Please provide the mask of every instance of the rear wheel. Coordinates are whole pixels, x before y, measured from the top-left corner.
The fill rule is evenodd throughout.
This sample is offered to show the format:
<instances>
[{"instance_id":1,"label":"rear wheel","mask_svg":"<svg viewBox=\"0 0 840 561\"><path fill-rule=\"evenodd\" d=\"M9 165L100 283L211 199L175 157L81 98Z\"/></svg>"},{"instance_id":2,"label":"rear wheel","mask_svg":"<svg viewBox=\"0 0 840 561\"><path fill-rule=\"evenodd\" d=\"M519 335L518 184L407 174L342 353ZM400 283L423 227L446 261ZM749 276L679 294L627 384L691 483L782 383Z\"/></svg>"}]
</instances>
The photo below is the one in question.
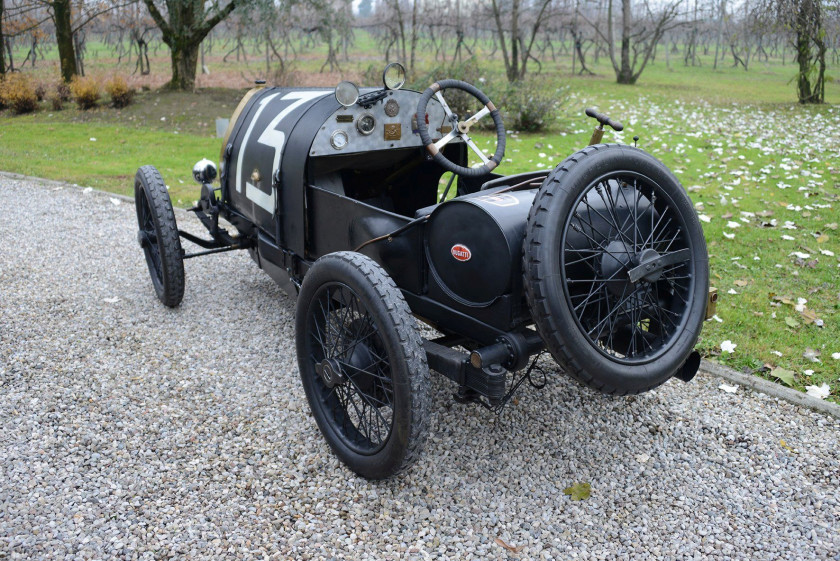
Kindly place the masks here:
<instances>
[{"instance_id":1,"label":"rear wheel","mask_svg":"<svg viewBox=\"0 0 840 561\"><path fill-rule=\"evenodd\" d=\"M321 257L306 274L297 303L296 316L296 342L299 368L304 389L316 422L334 452L349 468L368 479L382 479L400 472L416 460L427 437L430 381L426 357L408 307L396 285L380 266L368 257L353 252L338 252Z\"/></svg>"},{"instance_id":2,"label":"rear wheel","mask_svg":"<svg viewBox=\"0 0 840 561\"><path fill-rule=\"evenodd\" d=\"M587 147L566 159L546 178L531 208L524 247L526 296L532 316L552 355L573 377L605 393L625 394L642 392L663 383L679 369L695 345L704 318L708 280L708 259L702 230L693 207L678 181L663 164L643 151L624 145L599 145Z\"/></svg>"},{"instance_id":3,"label":"rear wheel","mask_svg":"<svg viewBox=\"0 0 840 561\"><path fill-rule=\"evenodd\" d=\"M185 281L184 277L183 254L172 204L165 184L158 170L153 166L147 165L138 169L135 179L135 203L138 222L138 241L144 252L152 282L158 299L168 307L177 307L183 299Z\"/></svg>"}]
</instances>

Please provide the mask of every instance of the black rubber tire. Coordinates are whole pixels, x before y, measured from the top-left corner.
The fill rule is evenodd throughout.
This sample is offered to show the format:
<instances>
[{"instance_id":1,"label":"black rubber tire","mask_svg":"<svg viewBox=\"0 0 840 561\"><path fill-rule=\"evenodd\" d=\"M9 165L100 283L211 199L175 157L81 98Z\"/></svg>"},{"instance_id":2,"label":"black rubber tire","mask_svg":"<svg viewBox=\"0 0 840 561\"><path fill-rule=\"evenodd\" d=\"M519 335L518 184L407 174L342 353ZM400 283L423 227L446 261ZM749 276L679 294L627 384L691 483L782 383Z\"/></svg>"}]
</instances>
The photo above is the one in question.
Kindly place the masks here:
<instances>
[{"instance_id":1,"label":"black rubber tire","mask_svg":"<svg viewBox=\"0 0 840 561\"><path fill-rule=\"evenodd\" d=\"M691 202L678 180L662 163L643 151L630 146L601 144L584 148L560 163L544 181L530 209L523 249L523 266L526 297L532 317L551 354L566 372L584 384L603 393L620 395L640 393L660 385L676 373L694 348L704 320L709 279L707 250L701 226ZM667 205L686 234L677 229L680 241L690 253L685 266L692 274L683 276L685 298L679 309L679 321L673 323L673 334L663 338L656 359L632 359L627 356L611 356L589 336L572 304L571 290L564 264L564 231L576 221L580 225L580 215L573 217L580 203L601 179L623 173L632 173L665 196L658 204ZM632 287L631 292L642 289L627 281L624 270L618 269L624 276L621 281ZM641 325L634 319L630 324L634 330ZM591 255L603 248L586 248ZM604 299L611 298L605 286ZM678 301L671 295L671 303ZM588 309L584 305L580 315Z\"/></svg>"},{"instance_id":2,"label":"black rubber tire","mask_svg":"<svg viewBox=\"0 0 840 561\"><path fill-rule=\"evenodd\" d=\"M382 479L390 477L409 467L419 457L429 431L430 377L426 356L413 318L401 292L383 269L369 257L353 252L337 252L321 257L306 274L296 305L296 346L301 379L313 416L332 450L351 470L368 479ZM343 381L330 386L321 373L327 361L332 361L332 370L340 371ZM379 357L371 366L349 366L357 354ZM363 430L372 436L371 422L385 428L390 423L384 438L377 427L376 438L364 436ZM336 303L337 297L350 305L340 307ZM349 407L360 402L362 413ZM366 413L365 402L371 409ZM337 305L331 312L330 304Z\"/></svg>"},{"instance_id":3,"label":"black rubber tire","mask_svg":"<svg viewBox=\"0 0 840 561\"><path fill-rule=\"evenodd\" d=\"M147 165L139 168L135 177L135 204L139 228L138 240L143 249L155 292L159 300L168 307L177 307L183 299L185 282L182 248L172 204L164 181L159 172L154 166Z\"/></svg>"}]
</instances>

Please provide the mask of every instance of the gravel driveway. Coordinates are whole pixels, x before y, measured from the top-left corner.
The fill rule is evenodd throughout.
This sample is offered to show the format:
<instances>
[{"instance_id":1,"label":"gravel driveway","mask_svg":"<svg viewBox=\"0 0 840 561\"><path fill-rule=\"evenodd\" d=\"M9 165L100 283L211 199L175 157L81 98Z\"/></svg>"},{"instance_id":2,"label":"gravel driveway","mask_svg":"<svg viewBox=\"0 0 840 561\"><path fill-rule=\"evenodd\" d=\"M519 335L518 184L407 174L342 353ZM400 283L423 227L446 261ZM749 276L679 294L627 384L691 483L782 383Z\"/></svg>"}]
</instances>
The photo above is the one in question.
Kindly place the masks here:
<instances>
[{"instance_id":1,"label":"gravel driveway","mask_svg":"<svg viewBox=\"0 0 840 561\"><path fill-rule=\"evenodd\" d=\"M607 398L576 385L546 362L549 384L543 391L525 388L500 418L476 407L454 404L450 383L434 375L432 434L418 465L396 480L372 484L351 474L333 458L308 411L294 361L293 304L243 252L186 261L187 293L179 310L167 310L155 299L141 251L135 241L134 205L95 192L0 176L0 503L0 559L578 559L840 559L840 421L742 388L734 395L719 390L720 380L702 374L690 384L673 380L656 391L632 398ZM573 502L562 490L578 482L591 483L591 498ZM179 220L198 233L197 222L179 214Z\"/></svg>"}]
</instances>

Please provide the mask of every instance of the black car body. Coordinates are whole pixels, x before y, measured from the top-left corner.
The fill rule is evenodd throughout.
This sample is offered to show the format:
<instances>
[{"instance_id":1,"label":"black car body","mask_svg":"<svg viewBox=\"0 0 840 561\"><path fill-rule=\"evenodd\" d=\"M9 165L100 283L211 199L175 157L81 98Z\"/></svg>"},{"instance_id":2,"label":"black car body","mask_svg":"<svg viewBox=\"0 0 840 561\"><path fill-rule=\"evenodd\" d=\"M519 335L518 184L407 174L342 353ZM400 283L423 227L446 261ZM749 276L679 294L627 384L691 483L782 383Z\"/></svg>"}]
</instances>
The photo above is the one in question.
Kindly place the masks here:
<instances>
[{"instance_id":1,"label":"black car body","mask_svg":"<svg viewBox=\"0 0 840 561\"><path fill-rule=\"evenodd\" d=\"M297 299L297 350L303 384L320 428L338 456L354 471L371 478L388 477L416 460L428 423L428 368L440 372L458 384L457 399L497 409L506 403L533 355L546 349L571 376L603 392L620 394L644 392L676 375L688 381L696 372L700 357L693 350L705 314L709 272L705 244L693 207L675 177L658 161L635 147L598 143L605 124L621 129L621 124L588 110L599 122L591 145L570 156L553 170L503 176L491 172L503 159L505 134L497 108L471 85L447 79L421 93L392 87L359 91L344 83L337 90L260 87L248 92L233 115L221 149L218 187L213 183L217 168L204 160L193 171L203 190L195 212L211 233L208 241L178 230L159 173L148 165L138 171L136 183L139 235L159 298L172 307L183 297L183 257L246 248L258 265ZM497 152L488 159L472 142L468 131L481 116L491 115L497 134ZM459 119L445 103L444 90L464 89L484 105L474 119ZM438 190L447 169L457 174L456 197L443 201ZM438 338L420 340L409 313L438 330ZM185 256L178 235L204 246L205 251ZM479 167L468 167L470 149L480 156ZM235 234L220 228L220 216L236 228Z\"/></svg>"}]
</instances>

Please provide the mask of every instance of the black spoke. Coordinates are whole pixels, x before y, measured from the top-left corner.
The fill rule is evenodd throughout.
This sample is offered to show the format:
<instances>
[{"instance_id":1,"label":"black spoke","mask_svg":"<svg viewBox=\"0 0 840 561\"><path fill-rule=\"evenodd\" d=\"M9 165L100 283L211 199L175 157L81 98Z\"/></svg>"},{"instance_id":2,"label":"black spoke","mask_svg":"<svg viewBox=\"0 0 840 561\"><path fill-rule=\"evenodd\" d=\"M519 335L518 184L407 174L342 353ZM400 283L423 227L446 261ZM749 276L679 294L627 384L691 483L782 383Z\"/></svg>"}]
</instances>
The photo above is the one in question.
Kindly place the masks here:
<instances>
[{"instance_id":1,"label":"black spoke","mask_svg":"<svg viewBox=\"0 0 840 561\"><path fill-rule=\"evenodd\" d=\"M670 197L656 185L631 173L616 173L589 186L579 197L568 218L563 239L563 286L572 312L590 343L609 357L627 362L646 361L666 351L677 337L688 310L687 297L692 282L693 264L690 259L667 265L644 276L634 276L632 282L627 271L690 248L679 211L672 206Z\"/></svg>"},{"instance_id":2,"label":"black spoke","mask_svg":"<svg viewBox=\"0 0 840 561\"><path fill-rule=\"evenodd\" d=\"M311 346L310 359L321 368L326 364L340 373L340 382L331 387L319 378L320 397L346 441L351 442L363 453L372 453L384 446L390 436L393 423L393 390L389 359L377 325L357 294L348 286L338 283L325 285L316 295L313 301L309 332Z\"/></svg>"}]
</instances>

